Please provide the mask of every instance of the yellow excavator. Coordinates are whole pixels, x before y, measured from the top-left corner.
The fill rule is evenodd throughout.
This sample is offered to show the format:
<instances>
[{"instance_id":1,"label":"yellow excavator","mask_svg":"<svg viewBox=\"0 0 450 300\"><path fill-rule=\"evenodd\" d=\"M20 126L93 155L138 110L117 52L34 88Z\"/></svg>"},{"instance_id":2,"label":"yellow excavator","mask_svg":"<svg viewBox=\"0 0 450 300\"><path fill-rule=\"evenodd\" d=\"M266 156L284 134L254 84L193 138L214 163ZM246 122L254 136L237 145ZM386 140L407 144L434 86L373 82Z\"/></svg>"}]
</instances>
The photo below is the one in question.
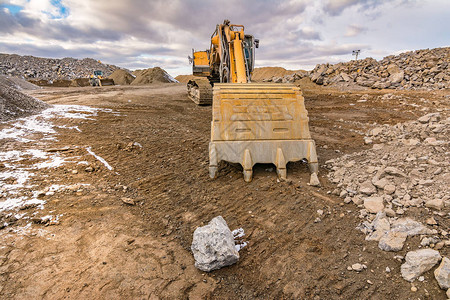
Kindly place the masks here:
<instances>
[{"instance_id":1,"label":"yellow excavator","mask_svg":"<svg viewBox=\"0 0 450 300\"><path fill-rule=\"evenodd\" d=\"M104 77L103 73L101 70L97 70L92 73L89 78L89 82L91 86L105 86L114 85L114 80L109 78Z\"/></svg>"},{"instance_id":2,"label":"yellow excavator","mask_svg":"<svg viewBox=\"0 0 450 300\"><path fill-rule=\"evenodd\" d=\"M219 162L224 161L241 164L243 168L244 180L248 182L252 180L252 170L255 163L272 163L276 166L279 179L286 179L287 173L286 166L288 162L304 160L308 162L311 174L311 184L318 185L318 166L315 143L310 137L307 112L304 105L304 99L299 88L291 84L259 83L251 83L251 76L254 68L255 50L259 45L259 41L252 36L244 33L244 26L231 24L227 19L222 24L218 24L212 36L210 49L205 51L193 51L193 57L188 57L193 66L193 75L207 78L208 80L191 80L187 83L188 95L198 105L212 104L211 140L209 146L209 172L211 178L216 178Z\"/></svg>"}]
</instances>

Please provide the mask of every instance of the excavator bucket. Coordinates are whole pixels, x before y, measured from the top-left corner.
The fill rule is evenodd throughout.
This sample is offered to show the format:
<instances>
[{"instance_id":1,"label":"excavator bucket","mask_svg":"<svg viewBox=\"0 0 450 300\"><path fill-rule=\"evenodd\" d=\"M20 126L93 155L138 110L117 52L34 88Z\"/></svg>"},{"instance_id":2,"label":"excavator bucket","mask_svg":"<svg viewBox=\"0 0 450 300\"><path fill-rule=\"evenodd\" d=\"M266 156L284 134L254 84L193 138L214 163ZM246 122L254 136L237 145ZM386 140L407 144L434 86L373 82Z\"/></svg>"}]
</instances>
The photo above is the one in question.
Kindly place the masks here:
<instances>
[{"instance_id":1,"label":"excavator bucket","mask_svg":"<svg viewBox=\"0 0 450 300\"><path fill-rule=\"evenodd\" d=\"M100 78L101 84L101 86L107 86L114 85L114 80L110 78L102 78L101 80Z\"/></svg>"},{"instance_id":2,"label":"excavator bucket","mask_svg":"<svg viewBox=\"0 0 450 300\"><path fill-rule=\"evenodd\" d=\"M210 163L209 170L211 178L215 178L219 162L224 161L241 164L243 168L244 180L248 182L252 180L252 169L255 163L273 163L276 167L279 178L286 179L286 163L307 159L311 174L317 176L318 166L315 143L311 138L309 130L307 111L304 105L304 99L299 88L291 84L225 83L215 83L213 90L213 102L211 132L211 141L209 145L209 153Z\"/></svg>"}]
</instances>

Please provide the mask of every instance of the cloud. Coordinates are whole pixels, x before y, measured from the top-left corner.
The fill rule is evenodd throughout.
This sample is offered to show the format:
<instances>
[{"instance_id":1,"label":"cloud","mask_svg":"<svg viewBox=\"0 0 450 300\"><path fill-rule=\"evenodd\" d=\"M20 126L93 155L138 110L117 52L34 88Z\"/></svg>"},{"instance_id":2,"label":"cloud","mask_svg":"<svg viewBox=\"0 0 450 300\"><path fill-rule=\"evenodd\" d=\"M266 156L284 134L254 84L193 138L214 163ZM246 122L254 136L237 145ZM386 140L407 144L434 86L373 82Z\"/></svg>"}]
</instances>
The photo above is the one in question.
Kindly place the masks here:
<instances>
[{"instance_id":1,"label":"cloud","mask_svg":"<svg viewBox=\"0 0 450 300\"><path fill-rule=\"evenodd\" d=\"M375 9L380 6L384 5L389 0L327 0L324 5L324 12L332 16L337 16L341 14L345 10L351 7L357 7L359 12L364 12L367 10L371 10ZM406 4L415 0L391 0L391 3L400 2L400 4Z\"/></svg>"},{"instance_id":2,"label":"cloud","mask_svg":"<svg viewBox=\"0 0 450 300\"><path fill-rule=\"evenodd\" d=\"M324 7L324 11L329 14L333 16L339 15L343 10L360 2L359 0L329 0L325 3Z\"/></svg>"},{"instance_id":3,"label":"cloud","mask_svg":"<svg viewBox=\"0 0 450 300\"><path fill-rule=\"evenodd\" d=\"M321 40L320 33L312 28L313 27L305 27L300 29L295 32L294 33L297 38L301 40Z\"/></svg>"},{"instance_id":4,"label":"cloud","mask_svg":"<svg viewBox=\"0 0 450 300\"><path fill-rule=\"evenodd\" d=\"M90 57L129 68L143 68L157 65L180 72L190 72L186 57L191 53L191 49L203 50L209 48L211 35L218 24L228 18L232 23L245 25L245 32L259 38L261 47L256 52L256 65L281 65L296 69L327 61L334 62L352 59L351 50L361 49L364 54L380 55L392 53L397 50L426 48L436 45L444 46L442 38L449 27L450 2L446 0L391 0L272 0L229 0L225 6L221 0L198 1L194 0L136 0L132 1L88 0L0 0L0 52L59 58L69 56L79 58Z\"/></svg>"},{"instance_id":5,"label":"cloud","mask_svg":"<svg viewBox=\"0 0 450 300\"><path fill-rule=\"evenodd\" d=\"M347 25L347 30L345 34L346 37L354 37L358 35L363 32L367 31L367 28L359 25L353 24L348 26Z\"/></svg>"}]
</instances>

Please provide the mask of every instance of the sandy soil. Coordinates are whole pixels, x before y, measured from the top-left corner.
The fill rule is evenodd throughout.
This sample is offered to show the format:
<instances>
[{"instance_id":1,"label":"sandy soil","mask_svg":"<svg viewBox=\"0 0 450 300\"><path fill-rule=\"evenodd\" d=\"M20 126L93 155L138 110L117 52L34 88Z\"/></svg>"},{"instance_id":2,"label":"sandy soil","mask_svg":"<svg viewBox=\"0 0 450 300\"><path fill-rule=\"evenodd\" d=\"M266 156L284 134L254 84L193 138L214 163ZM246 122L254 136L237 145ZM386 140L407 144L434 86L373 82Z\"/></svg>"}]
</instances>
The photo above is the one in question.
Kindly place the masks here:
<instances>
[{"instance_id":1,"label":"sandy soil","mask_svg":"<svg viewBox=\"0 0 450 300\"><path fill-rule=\"evenodd\" d=\"M211 107L199 107L188 99L183 84L160 84L151 86L128 86L65 88L47 88L29 93L51 104L77 104L110 109L116 113L101 110L95 118L83 119L53 119L54 124L77 126L81 132L62 128L58 129L58 139L19 147L38 147L44 151L56 147L60 156L70 158L62 167L35 170L33 181L37 190L57 183L71 188L41 196L46 202L42 210L31 207L19 212L44 216L49 214L61 216L54 224L33 219L20 218L0 231L0 298L5 299L246 299L443 299L446 295L438 286L430 271L425 274L426 281L413 283L419 290L412 293L410 284L401 278L399 261L394 259L395 254L405 255L408 243L400 253L390 253L379 250L376 242L366 242L362 233L355 229L360 221L357 208L328 193L335 188L326 178L326 169L320 168L321 189L308 186L309 175L307 165L292 162L288 166L288 181L279 183L272 165L256 165L252 183L244 183L240 167L222 163L215 181L208 178L208 146L210 130ZM316 141L320 165L329 159L367 147L359 133L368 129L373 122L395 124L447 106L443 92L413 92L377 91L339 92L302 82L313 137ZM196 270L190 249L193 231L219 215L223 216L232 230L243 227L248 245L240 251L240 261L235 265L209 273ZM360 273L346 270L353 263L365 263L368 269ZM375 99L386 92L403 96L387 102ZM112 171L85 150L89 148L112 166ZM0 145L1 151L15 148L14 141ZM135 200L135 205L128 205L122 201L124 197ZM370 95L367 102L357 102L364 93ZM319 210L324 210L320 222L315 222ZM85 165L76 162L87 161Z\"/></svg>"}]
</instances>

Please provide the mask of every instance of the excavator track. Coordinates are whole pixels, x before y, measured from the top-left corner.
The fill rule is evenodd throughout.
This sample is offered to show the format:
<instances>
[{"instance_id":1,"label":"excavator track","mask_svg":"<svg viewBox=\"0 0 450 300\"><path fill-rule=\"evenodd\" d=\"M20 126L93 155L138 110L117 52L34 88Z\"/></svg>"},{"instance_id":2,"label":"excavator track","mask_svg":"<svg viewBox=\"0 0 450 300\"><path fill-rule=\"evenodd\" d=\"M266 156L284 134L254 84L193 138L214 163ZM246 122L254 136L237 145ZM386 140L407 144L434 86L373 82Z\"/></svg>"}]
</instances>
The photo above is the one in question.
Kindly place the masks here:
<instances>
[{"instance_id":1,"label":"excavator track","mask_svg":"<svg viewBox=\"0 0 450 300\"><path fill-rule=\"evenodd\" d=\"M189 98L198 105L210 105L212 104L213 92L211 84L206 80L189 80L188 84L187 82L188 96Z\"/></svg>"}]
</instances>

